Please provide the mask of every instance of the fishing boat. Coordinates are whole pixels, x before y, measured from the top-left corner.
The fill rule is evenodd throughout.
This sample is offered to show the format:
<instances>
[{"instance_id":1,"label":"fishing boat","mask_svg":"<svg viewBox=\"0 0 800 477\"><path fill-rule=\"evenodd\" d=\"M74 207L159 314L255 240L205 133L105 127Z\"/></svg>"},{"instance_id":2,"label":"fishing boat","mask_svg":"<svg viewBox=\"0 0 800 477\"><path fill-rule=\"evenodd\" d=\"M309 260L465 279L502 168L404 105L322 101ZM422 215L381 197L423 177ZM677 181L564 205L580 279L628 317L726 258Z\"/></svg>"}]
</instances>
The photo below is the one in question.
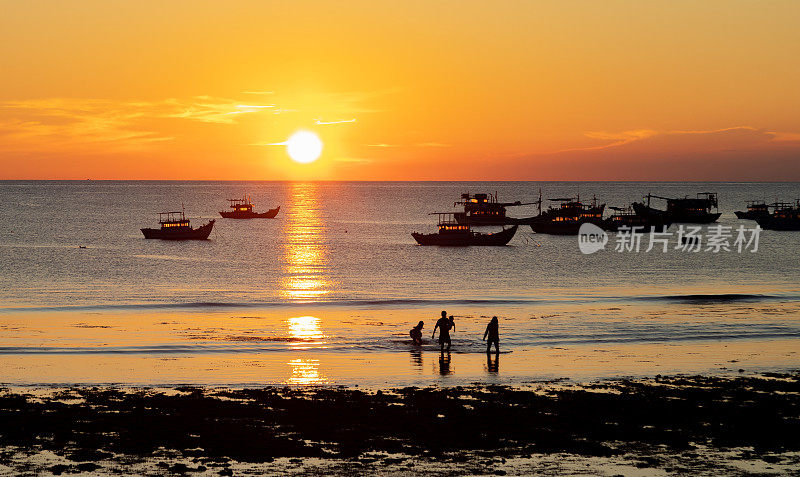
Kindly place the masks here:
<instances>
[{"instance_id":1,"label":"fishing boat","mask_svg":"<svg viewBox=\"0 0 800 477\"><path fill-rule=\"evenodd\" d=\"M419 245L462 246L506 246L516 233L518 226L513 226L494 233L482 233L473 231L466 217L457 217L461 215L467 215L463 212L458 213L433 213L429 215L438 215L438 233L424 234L415 232L411 234Z\"/></svg>"},{"instance_id":2,"label":"fishing boat","mask_svg":"<svg viewBox=\"0 0 800 477\"><path fill-rule=\"evenodd\" d=\"M253 211L253 205L249 196L246 196L242 199L227 199L233 211L219 211L220 215L224 218L241 219L264 218L274 219L281 208L269 209L267 212L259 213Z\"/></svg>"},{"instance_id":3,"label":"fishing boat","mask_svg":"<svg viewBox=\"0 0 800 477\"><path fill-rule=\"evenodd\" d=\"M455 202L454 206L462 205L464 209L464 215L457 215L455 220L463 220L473 226L494 225L506 225L515 223L516 219L506 217L507 207L529 205L536 203L522 203L521 201L509 202L499 202L497 192L494 194L481 193L477 194L463 193L460 201Z\"/></svg>"},{"instance_id":4,"label":"fishing boat","mask_svg":"<svg viewBox=\"0 0 800 477\"><path fill-rule=\"evenodd\" d=\"M767 217L770 215L769 209L769 205L762 201L747 201L747 211L736 211L735 214L738 219L742 219L757 220L758 218Z\"/></svg>"},{"instance_id":5,"label":"fishing boat","mask_svg":"<svg viewBox=\"0 0 800 477\"><path fill-rule=\"evenodd\" d=\"M599 226L603 224L603 216L605 204L598 204L595 196L588 205L581 201L579 196L573 197L553 198L549 201L560 203L557 207L550 206L547 211L541 212L541 195L539 201L539 215L525 219L520 219L520 223L528 223L534 232L539 233L557 235L578 235L581 224L592 223Z\"/></svg>"},{"instance_id":6,"label":"fishing boat","mask_svg":"<svg viewBox=\"0 0 800 477\"><path fill-rule=\"evenodd\" d=\"M718 205L717 194L708 192L699 193L693 198L687 196L683 198L669 198L648 194L641 203L637 202L633 203L634 211L638 214L644 216L663 216L664 220L673 223L689 223L706 224L715 222L721 215L717 210ZM651 199L658 199L667 201L667 206L666 210L657 209L651 206Z\"/></svg>"},{"instance_id":7,"label":"fishing boat","mask_svg":"<svg viewBox=\"0 0 800 477\"><path fill-rule=\"evenodd\" d=\"M190 224L190 220L186 218L184 212L163 212L158 214L160 229L144 228L141 231L146 239L179 240L204 240L208 238L213 228L215 220L211 219L208 223L196 228L192 228Z\"/></svg>"},{"instance_id":8,"label":"fishing boat","mask_svg":"<svg viewBox=\"0 0 800 477\"><path fill-rule=\"evenodd\" d=\"M622 227L627 227L631 229L635 227L641 227L636 230L647 232L653 230L658 231L662 231L668 228L671 224L664 215L641 215L636 213L631 206L627 207L619 207L609 206L614 212L611 216L602 221L601 228L608 231L617 231Z\"/></svg>"},{"instance_id":9,"label":"fishing boat","mask_svg":"<svg viewBox=\"0 0 800 477\"><path fill-rule=\"evenodd\" d=\"M774 212L765 217L755 219L758 224L761 228L769 230L792 231L796 231L800 230L800 199L794 203L779 203L771 204L771 207L774 207Z\"/></svg>"}]
</instances>

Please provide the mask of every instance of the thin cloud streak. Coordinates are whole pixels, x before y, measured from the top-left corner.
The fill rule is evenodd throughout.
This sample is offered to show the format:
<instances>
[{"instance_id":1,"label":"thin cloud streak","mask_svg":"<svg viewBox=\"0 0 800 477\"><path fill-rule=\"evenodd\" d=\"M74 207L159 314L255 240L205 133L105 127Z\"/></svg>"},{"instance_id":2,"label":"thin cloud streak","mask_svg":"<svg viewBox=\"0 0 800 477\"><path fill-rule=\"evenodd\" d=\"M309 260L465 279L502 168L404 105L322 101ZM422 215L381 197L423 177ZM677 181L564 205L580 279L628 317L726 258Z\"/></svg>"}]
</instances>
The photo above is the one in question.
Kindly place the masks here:
<instances>
[{"instance_id":1,"label":"thin cloud streak","mask_svg":"<svg viewBox=\"0 0 800 477\"><path fill-rule=\"evenodd\" d=\"M323 121L319 119L315 119L315 124L320 125L330 125L337 124L350 123L354 123L356 122L356 118L352 118L354 119L345 120L331 121Z\"/></svg>"}]
</instances>

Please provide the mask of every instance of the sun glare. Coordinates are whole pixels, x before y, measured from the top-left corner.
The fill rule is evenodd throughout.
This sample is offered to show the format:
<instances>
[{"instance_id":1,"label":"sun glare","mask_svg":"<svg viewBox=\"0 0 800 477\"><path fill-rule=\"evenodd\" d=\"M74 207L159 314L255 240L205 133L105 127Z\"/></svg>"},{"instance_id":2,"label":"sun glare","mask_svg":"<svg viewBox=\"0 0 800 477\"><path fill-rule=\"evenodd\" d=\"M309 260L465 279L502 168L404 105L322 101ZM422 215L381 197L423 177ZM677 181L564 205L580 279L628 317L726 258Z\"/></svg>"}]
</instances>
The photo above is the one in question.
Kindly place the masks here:
<instances>
[{"instance_id":1,"label":"sun glare","mask_svg":"<svg viewBox=\"0 0 800 477\"><path fill-rule=\"evenodd\" d=\"M299 163L311 163L318 159L322 151L323 145L321 140L315 133L308 131L298 131L288 138L286 143L288 155L295 161Z\"/></svg>"}]
</instances>

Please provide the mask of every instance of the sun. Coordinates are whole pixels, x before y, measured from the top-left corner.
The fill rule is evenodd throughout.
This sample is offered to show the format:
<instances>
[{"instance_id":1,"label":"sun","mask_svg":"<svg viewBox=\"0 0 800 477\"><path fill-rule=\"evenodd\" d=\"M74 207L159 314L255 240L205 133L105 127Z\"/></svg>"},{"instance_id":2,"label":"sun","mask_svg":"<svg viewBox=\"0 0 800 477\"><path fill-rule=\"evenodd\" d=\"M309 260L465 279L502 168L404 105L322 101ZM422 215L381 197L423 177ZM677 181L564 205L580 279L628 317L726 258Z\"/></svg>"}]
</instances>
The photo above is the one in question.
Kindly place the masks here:
<instances>
[{"instance_id":1,"label":"sun","mask_svg":"<svg viewBox=\"0 0 800 477\"><path fill-rule=\"evenodd\" d=\"M302 130L296 132L290 136L286 143L288 155L296 162L305 164L313 162L319 158L323 148L323 144L319 137L314 132Z\"/></svg>"}]
</instances>

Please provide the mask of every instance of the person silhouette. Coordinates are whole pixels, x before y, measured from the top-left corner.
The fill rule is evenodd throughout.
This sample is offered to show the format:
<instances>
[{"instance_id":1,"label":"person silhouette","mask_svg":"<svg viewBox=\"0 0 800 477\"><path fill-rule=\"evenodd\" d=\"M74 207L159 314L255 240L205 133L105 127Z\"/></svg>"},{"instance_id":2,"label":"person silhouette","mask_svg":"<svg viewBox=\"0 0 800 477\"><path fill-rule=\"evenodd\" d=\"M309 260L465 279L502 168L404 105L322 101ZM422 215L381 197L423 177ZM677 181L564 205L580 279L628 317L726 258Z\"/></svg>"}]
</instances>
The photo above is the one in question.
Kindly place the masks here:
<instances>
[{"instance_id":1,"label":"person silhouette","mask_svg":"<svg viewBox=\"0 0 800 477\"><path fill-rule=\"evenodd\" d=\"M432 340L435 335L437 329L441 330L438 342L440 343L440 348L443 352L446 349L449 350L451 346L450 329L452 327L452 323L447 317L447 313L443 310L441 313L441 318L436 322L434 330L433 329ZM445 344L448 346L445 348Z\"/></svg>"},{"instance_id":2,"label":"person silhouette","mask_svg":"<svg viewBox=\"0 0 800 477\"><path fill-rule=\"evenodd\" d=\"M491 347L493 343L495 346L495 353L499 354L499 325L497 316L493 316L486 328L483 338L483 340L487 340L487 346L486 353L490 353Z\"/></svg>"},{"instance_id":3,"label":"person silhouette","mask_svg":"<svg viewBox=\"0 0 800 477\"><path fill-rule=\"evenodd\" d=\"M451 326L451 330L454 331L455 331L455 327L454 316L452 315L449 316L449 321Z\"/></svg>"},{"instance_id":4,"label":"person silhouette","mask_svg":"<svg viewBox=\"0 0 800 477\"><path fill-rule=\"evenodd\" d=\"M412 340L412 344L417 345L422 345L422 329L424 326L424 321L420 321L415 327L411 329L409 333Z\"/></svg>"}]
</instances>

